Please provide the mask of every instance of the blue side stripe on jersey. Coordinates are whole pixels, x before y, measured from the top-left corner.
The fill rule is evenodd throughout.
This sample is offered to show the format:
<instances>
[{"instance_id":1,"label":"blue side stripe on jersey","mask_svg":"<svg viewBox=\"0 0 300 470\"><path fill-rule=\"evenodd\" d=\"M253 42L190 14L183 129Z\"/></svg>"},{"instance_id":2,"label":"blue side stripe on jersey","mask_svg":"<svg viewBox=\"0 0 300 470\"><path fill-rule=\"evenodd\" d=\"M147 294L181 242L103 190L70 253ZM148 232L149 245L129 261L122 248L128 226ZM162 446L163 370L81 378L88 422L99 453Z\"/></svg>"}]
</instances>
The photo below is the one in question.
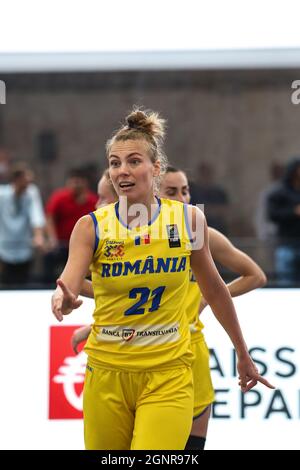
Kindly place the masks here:
<instances>
[{"instance_id":1,"label":"blue side stripe on jersey","mask_svg":"<svg viewBox=\"0 0 300 470\"><path fill-rule=\"evenodd\" d=\"M95 240L94 253L95 253L98 247L99 243L98 229L98 225L96 217L94 213L92 212L89 213L89 214L92 218L94 224L95 232Z\"/></svg>"},{"instance_id":2,"label":"blue side stripe on jersey","mask_svg":"<svg viewBox=\"0 0 300 470\"><path fill-rule=\"evenodd\" d=\"M188 218L188 214L187 210L188 204L185 203L184 206L184 212L185 222L188 234L189 239L191 243L193 243L192 232L191 234L190 226Z\"/></svg>"}]
</instances>

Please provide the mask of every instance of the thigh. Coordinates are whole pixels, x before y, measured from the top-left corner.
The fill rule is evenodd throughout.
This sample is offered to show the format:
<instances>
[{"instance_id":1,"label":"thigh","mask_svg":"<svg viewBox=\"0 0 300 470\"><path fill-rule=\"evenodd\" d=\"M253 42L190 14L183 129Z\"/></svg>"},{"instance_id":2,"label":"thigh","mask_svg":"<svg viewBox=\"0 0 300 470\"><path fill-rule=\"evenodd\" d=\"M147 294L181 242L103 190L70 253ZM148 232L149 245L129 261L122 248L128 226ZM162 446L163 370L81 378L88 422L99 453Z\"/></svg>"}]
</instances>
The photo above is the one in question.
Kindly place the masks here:
<instances>
[{"instance_id":1,"label":"thigh","mask_svg":"<svg viewBox=\"0 0 300 470\"><path fill-rule=\"evenodd\" d=\"M88 364L85 379L83 397L84 431L85 447L89 450L123 450L130 449L130 445L132 438L134 419L134 415L129 406L126 396L126 383L124 383L124 374L121 372L95 368Z\"/></svg>"},{"instance_id":2,"label":"thigh","mask_svg":"<svg viewBox=\"0 0 300 470\"><path fill-rule=\"evenodd\" d=\"M204 410L198 417L194 418L191 433L192 436L206 437L208 428L209 420L211 412L211 405L207 406Z\"/></svg>"},{"instance_id":3,"label":"thigh","mask_svg":"<svg viewBox=\"0 0 300 470\"><path fill-rule=\"evenodd\" d=\"M194 387L194 419L201 415L204 411L214 400L214 391L212 383L211 378L209 363L209 351L205 342L204 337L201 340L192 344L192 350L195 356L194 362L192 366L193 377Z\"/></svg>"},{"instance_id":4,"label":"thigh","mask_svg":"<svg viewBox=\"0 0 300 470\"><path fill-rule=\"evenodd\" d=\"M191 368L183 368L167 371L153 372L149 372L147 385L138 401L137 406L133 440L131 445L131 449L136 450L142 449L167 450L184 450L192 425L193 403L193 394L192 377Z\"/></svg>"}]
</instances>

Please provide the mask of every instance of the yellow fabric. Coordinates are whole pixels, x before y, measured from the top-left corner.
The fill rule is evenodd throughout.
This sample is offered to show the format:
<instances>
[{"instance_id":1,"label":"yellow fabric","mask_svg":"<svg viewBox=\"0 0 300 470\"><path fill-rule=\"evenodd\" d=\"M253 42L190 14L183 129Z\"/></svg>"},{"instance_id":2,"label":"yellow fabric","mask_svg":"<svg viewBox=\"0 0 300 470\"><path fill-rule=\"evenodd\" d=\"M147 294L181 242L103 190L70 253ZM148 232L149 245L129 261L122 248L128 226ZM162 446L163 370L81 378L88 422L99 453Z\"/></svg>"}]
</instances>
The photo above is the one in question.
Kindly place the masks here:
<instances>
[{"instance_id":1,"label":"yellow fabric","mask_svg":"<svg viewBox=\"0 0 300 470\"><path fill-rule=\"evenodd\" d=\"M84 388L84 399L83 404L85 445L88 450L183 450L191 430L193 410L193 395L192 376L190 367L183 367L176 369L152 372L132 372L99 368L89 363L87 367Z\"/></svg>"},{"instance_id":2,"label":"yellow fabric","mask_svg":"<svg viewBox=\"0 0 300 470\"><path fill-rule=\"evenodd\" d=\"M214 391L212 383L211 378L209 363L209 351L203 336L203 338L202 338L196 342L192 342L192 350L194 354L195 359L192 365L193 378L194 386L194 410L193 414L194 418L198 417L205 409L206 407L214 401Z\"/></svg>"},{"instance_id":3,"label":"yellow fabric","mask_svg":"<svg viewBox=\"0 0 300 470\"><path fill-rule=\"evenodd\" d=\"M191 270L190 272L190 279L187 297L186 302L186 309L188 320L190 326L191 338L192 344L196 341L200 341L203 337L202 331L204 327L203 323L199 320L199 310L202 294L197 282Z\"/></svg>"},{"instance_id":4,"label":"yellow fabric","mask_svg":"<svg viewBox=\"0 0 300 470\"><path fill-rule=\"evenodd\" d=\"M153 217L153 223L132 231L123 225L118 216L118 203L109 205L95 211L99 241L91 267L96 306L94 312L94 323L85 350L89 356L103 365L110 365L128 370L152 370L158 368L191 364L190 335L185 311L186 307L185 302L189 285L189 277L191 248L184 215L184 204L162 198L160 210ZM181 246L177 246L173 238L170 248L170 227L178 233ZM148 238L150 243L145 243Z\"/></svg>"}]
</instances>

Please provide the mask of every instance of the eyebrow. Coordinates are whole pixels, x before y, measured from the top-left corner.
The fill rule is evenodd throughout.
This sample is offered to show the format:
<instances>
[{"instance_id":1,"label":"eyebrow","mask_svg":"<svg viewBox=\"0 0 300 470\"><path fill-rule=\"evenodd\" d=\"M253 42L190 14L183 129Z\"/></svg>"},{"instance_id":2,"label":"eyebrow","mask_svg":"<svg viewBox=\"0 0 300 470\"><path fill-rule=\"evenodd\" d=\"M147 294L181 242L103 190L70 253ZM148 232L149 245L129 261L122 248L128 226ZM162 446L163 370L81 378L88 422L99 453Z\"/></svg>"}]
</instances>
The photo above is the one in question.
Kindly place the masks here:
<instances>
[{"instance_id":1,"label":"eyebrow","mask_svg":"<svg viewBox=\"0 0 300 470\"><path fill-rule=\"evenodd\" d=\"M168 186L167 185L166 190L172 189L173 190L177 190L178 188L176 187ZM190 186L186 185L180 188L181 189L189 189L189 187Z\"/></svg>"},{"instance_id":2,"label":"eyebrow","mask_svg":"<svg viewBox=\"0 0 300 470\"><path fill-rule=\"evenodd\" d=\"M137 152L133 152L126 156L127 159L135 155L142 156L142 155ZM120 159L120 157L116 155L113 154L108 157L110 158L116 158Z\"/></svg>"}]
</instances>

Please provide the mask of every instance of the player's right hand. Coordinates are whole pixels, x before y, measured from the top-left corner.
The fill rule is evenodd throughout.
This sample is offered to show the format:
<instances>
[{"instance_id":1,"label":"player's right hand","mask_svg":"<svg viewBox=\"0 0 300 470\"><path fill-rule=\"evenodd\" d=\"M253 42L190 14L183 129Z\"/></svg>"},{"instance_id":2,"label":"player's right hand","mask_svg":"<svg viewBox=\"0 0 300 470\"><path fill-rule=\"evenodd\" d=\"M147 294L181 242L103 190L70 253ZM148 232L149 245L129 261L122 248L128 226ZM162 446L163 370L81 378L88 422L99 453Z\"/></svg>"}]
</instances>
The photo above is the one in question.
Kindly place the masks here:
<instances>
[{"instance_id":1,"label":"player's right hand","mask_svg":"<svg viewBox=\"0 0 300 470\"><path fill-rule=\"evenodd\" d=\"M58 321L63 321L63 315L70 314L73 310L78 308L82 304L82 300L78 299L68 287L64 283L61 279L56 280L57 287L52 296L51 303L52 311Z\"/></svg>"}]
</instances>

